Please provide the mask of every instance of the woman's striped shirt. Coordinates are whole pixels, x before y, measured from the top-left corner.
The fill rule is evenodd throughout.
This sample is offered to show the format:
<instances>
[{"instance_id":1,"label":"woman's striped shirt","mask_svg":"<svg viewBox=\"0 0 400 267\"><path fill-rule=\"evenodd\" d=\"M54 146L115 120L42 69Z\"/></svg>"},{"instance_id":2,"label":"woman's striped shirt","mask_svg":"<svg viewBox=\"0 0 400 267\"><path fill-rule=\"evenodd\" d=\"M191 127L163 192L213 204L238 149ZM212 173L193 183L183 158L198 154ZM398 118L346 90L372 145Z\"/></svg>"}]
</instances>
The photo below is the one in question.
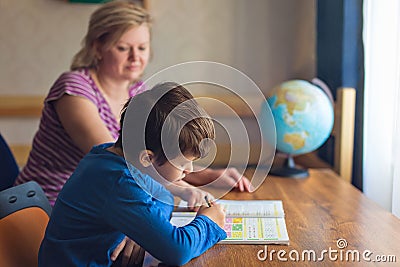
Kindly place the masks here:
<instances>
[{"instance_id":1,"label":"woman's striped shirt","mask_svg":"<svg viewBox=\"0 0 400 267\"><path fill-rule=\"evenodd\" d=\"M89 69L85 68L80 70L65 72L59 77L51 88L49 93L45 100L39 127L34 138L31 151L26 165L22 170L16 180L16 184L20 184L29 181L33 180L39 183L48 197L51 204L53 205L63 185L75 169L84 154L75 144L62 125L56 112L54 103L65 94L74 96L83 97L91 101L98 109L99 115L114 139L118 139L118 132L120 128L119 123L111 111L110 107L99 89L90 75ZM129 88L129 95L133 96L142 91L142 82L138 82Z\"/></svg>"}]
</instances>

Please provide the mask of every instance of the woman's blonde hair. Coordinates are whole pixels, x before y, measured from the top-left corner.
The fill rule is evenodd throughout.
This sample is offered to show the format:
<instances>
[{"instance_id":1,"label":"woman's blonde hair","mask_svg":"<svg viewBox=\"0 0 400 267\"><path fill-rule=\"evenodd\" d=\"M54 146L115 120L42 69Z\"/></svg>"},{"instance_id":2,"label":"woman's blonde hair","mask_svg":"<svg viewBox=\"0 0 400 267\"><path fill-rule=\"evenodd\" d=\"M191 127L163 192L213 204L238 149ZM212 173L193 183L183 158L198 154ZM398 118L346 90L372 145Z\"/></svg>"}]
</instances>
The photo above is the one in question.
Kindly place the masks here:
<instances>
[{"instance_id":1,"label":"woman's blonde hair","mask_svg":"<svg viewBox=\"0 0 400 267\"><path fill-rule=\"evenodd\" d=\"M132 27L136 27L146 23L150 29L151 18L148 12L143 8L131 2L118 0L109 2L103 5L99 8L91 15L87 33L82 42L82 49L74 56L70 69L74 70L85 67L92 68L97 68L99 60L98 49L97 45L99 44L103 47L108 48L115 44L119 40L122 35Z\"/></svg>"}]
</instances>

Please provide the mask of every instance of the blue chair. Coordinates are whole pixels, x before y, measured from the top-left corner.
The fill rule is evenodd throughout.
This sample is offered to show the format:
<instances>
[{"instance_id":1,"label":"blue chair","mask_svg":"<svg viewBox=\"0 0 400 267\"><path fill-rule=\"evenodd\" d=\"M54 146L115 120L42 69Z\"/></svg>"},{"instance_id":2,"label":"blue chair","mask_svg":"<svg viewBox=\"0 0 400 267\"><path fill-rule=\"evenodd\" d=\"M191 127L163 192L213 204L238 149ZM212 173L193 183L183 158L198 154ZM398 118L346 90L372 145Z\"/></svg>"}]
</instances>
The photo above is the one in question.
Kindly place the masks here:
<instances>
[{"instance_id":1,"label":"blue chair","mask_svg":"<svg viewBox=\"0 0 400 267\"><path fill-rule=\"evenodd\" d=\"M0 191L1 191L10 187L13 186L15 180L19 173L19 168L11 151L9 147L4 139L0 133L0 156L1 154L0 161Z\"/></svg>"}]
</instances>

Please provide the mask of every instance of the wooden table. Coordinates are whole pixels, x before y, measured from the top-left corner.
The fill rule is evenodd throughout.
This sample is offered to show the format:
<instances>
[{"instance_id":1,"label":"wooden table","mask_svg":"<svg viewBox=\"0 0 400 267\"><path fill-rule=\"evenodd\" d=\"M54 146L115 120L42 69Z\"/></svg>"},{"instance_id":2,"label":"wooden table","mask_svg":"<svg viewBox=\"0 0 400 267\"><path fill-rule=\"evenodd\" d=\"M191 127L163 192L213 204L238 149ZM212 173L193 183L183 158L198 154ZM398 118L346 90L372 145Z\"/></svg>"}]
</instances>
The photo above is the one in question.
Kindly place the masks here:
<instances>
[{"instance_id":1,"label":"wooden table","mask_svg":"<svg viewBox=\"0 0 400 267\"><path fill-rule=\"evenodd\" d=\"M224 198L229 199L279 199L283 200L290 241L290 246L268 245L267 250L267 258L264 262L258 259L257 255L261 249L260 257L265 256L265 245L216 245L201 256L190 261L186 266L214 266L218 267L229 266L337 266L400 266L400 220L367 198L357 189L340 178L331 169L310 169L310 177L302 180L283 178L269 176L255 193L243 193L231 192ZM316 253L315 259L322 258L319 262L307 260L309 254L313 260L312 251ZM383 260L396 262L377 263L373 261L379 256ZM300 256L296 262L289 257L296 258L296 252ZM354 262L357 254L361 257L359 262ZM278 253L281 249L280 259L287 259L286 262L278 259ZM276 251L272 256L272 261L270 258L272 249ZM370 263L363 259L363 254L366 259L371 259ZM338 248L339 239L339 246L348 245L342 249ZM304 254L306 260L301 260ZM326 250L325 254L321 253Z\"/></svg>"}]
</instances>

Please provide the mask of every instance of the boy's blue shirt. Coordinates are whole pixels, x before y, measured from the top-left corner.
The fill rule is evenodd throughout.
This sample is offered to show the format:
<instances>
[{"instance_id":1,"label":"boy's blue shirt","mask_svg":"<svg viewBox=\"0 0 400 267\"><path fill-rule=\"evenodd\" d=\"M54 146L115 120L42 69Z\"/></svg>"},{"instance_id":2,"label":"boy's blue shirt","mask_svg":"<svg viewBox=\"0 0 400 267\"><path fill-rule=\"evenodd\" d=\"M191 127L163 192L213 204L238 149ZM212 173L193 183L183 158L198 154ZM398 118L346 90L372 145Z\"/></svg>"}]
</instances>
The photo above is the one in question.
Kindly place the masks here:
<instances>
[{"instance_id":1,"label":"boy's blue shirt","mask_svg":"<svg viewBox=\"0 0 400 267\"><path fill-rule=\"evenodd\" d=\"M56 201L39 253L39 266L109 266L113 263L110 258L113 251L125 236L129 237L162 262L172 265L182 265L191 259L200 255L220 240L226 238L226 233L216 224L206 216L197 216L189 225L179 228L171 225L169 220L174 206L157 200L147 193L150 189L152 195L162 196L169 203L173 203L173 195L160 184L147 175L143 174L131 165L128 169L125 159L106 150L112 143L96 146L82 159L74 173L65 184ZM144 181L148 189L144 190L136 182L132 175L139 181Z\"/></svg>"}]
</instances>

